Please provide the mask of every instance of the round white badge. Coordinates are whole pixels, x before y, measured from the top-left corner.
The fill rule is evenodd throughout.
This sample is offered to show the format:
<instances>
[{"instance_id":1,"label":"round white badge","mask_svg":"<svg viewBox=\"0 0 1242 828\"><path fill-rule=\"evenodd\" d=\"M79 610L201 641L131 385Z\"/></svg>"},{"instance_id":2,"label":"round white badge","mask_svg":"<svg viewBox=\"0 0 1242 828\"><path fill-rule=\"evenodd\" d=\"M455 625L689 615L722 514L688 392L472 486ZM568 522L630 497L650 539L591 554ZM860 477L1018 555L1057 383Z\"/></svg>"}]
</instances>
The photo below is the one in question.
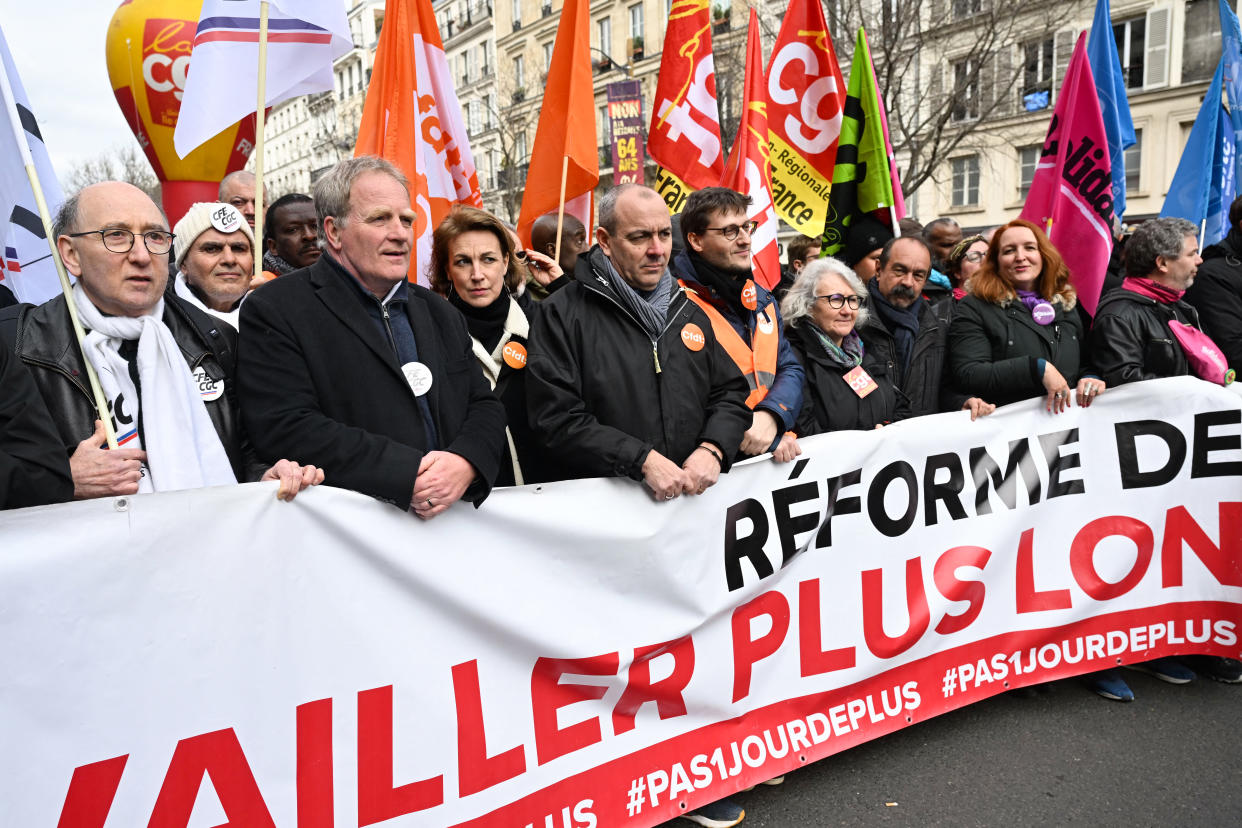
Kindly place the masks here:
<instances>
[{"instance_id":1,"label":"round white badge","mask_svg":"<svg viewBox=\"0 0 1242 828\"><path fill-rule=\"evenodd\" d=\"M232 205L220 203L216 207L210 215L210 223L219 232L228 234L240 229L243 215Z\"/></svg>"},{"instance_id":2,"label":"round white badge","mask_svg":"<svg viewBox=\"0 0 1242 828\"><path fill-rule=\"evenodd\" d=\"M431 370L425 365L420 362L411 362L403 365L402 370L407 382L416 396L424 396L433 384L433 376Z\"/></svg>"},{"instance_id":3,"label":"round white badge","mask_svg":"<svg viewBox=\"0 0 1242 828\"><path fill-rule=\"evenodd\" d=\"M204 367L200 365L193 370L193 379L197 390L204 402L209 402L218 399L224 392L224 379L214 380L208 375Z\"/></svg>"}]
</instances>

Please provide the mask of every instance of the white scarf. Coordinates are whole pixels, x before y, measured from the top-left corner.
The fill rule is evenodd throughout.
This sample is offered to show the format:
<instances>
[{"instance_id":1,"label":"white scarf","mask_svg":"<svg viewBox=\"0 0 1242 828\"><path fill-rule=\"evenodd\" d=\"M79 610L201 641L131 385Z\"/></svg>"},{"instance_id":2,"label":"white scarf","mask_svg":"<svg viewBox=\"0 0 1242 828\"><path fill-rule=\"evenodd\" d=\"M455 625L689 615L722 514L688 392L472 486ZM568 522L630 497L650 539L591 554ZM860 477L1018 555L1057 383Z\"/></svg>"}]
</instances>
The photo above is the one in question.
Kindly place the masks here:
<instances>
[{"instance_id":1,"label":"white scarf","mask_svg":"<svg viewBox=\"0 0 1242 828\"><path fill-rule=\"evenodd\" d=\"M237 483L229 459L200 396L193 376L170 330L162 321L165 300L161 298L150 315L135 318L103 315L86 296L80 282L74 287L74 300L84 327L88 330L82 348L99 377L105 396L112 402L123 394L136 423L141 407L148 470L139 483L139 492L166 491ZM142 392L141 401L130 376L128 364L118 351L124 340L138 340L137 369ZM136 447L136 440L126 443L126 447Z\"/></svg>"},{"instance_id":2,"label":"white scarf","mask_svg":"<svg viewBox=\"0 0 1242 828\"><path fill-rule=\"evenodd\" d=\"M192 304L205 312L230 324L235 330L239 330L239 323L240 301L232 311L223 312L212 309L200 300L187 283L183 272L178 272L174 284L174 291L176 295Z\"/></svg>"},{"instance_id":3,"label":"white scarf","mask_svg":"<svg viewBox=\"0 0 1242 828\"><path fill-rule=\"evenodd\" d=\"M511 298L503 333L493 352L489 353L479 341L472 337L472 349L491 388L495 389L502 367L503 351L504 347L514 335L529 338L529 321L515 300ZM524 485L524 480L519 463L515 443L509 428L506 424L505 432L514 476L515 485Z\"/></svg>"}]
</instances>

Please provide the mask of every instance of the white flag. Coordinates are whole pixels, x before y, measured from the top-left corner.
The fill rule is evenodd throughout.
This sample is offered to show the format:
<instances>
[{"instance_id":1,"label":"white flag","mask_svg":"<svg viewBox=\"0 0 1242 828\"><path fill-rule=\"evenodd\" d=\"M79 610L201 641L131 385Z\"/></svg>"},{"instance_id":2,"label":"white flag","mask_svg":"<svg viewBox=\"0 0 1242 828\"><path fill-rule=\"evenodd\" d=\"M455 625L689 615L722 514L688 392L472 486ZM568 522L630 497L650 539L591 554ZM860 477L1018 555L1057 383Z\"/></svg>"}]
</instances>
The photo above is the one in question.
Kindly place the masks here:
<instances>
[{"instance_id":1,"label":"white flag","mask_svg":"<svg viewBox=\"0 0 1242 828\"><path fill-rule=\"evenodd\" d=\"M0 119L0 284L12 291L20 301L39 304L60 293L59 278L25 167L29 162L34 164L49 210L54 214L63 201L62 192L39 131L38 126L3 33L0 28L0 98L4 99Z\"/></svg>"},{"instance_id":2,"label":"white flag","mask_svg":"<svg viewBox=\"0 0 1242 828\"><path fill-rule=\"evenodd\" d=\"M181 158L214 136L256 111L260 0L205 0L195 35L181 108L174 134L174 147ZM343 5L339 0L270 0L269 8L265 98L268 107L301 95L334 89L333 61L353 47Z\"/></svg>"}]
</instances>

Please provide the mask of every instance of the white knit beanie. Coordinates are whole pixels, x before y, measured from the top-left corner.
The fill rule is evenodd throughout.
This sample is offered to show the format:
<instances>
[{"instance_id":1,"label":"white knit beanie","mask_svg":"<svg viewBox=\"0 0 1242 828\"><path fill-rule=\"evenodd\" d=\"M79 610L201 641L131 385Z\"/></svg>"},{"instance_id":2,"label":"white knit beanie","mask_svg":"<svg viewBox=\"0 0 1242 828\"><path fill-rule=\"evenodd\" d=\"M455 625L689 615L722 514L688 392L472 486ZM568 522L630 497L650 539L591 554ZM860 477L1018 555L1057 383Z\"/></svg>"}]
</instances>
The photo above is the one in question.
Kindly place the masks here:
<instances>
[{"instance_id":1,"label":"white knit beanie","mask_svg":"<svg viewBox=\"0 0 1242 828\"><path fill-rule=\"evenodd\" d=\"M184 259L198 237L207 230L213 228L222 233L228 234L241 230L250 242L252 255L254 251L254 238L252 229L239 211L231 204L201 202L192 205L173 230L174 236L175 264L179 270Z\"/></svg>"}]
</instances>

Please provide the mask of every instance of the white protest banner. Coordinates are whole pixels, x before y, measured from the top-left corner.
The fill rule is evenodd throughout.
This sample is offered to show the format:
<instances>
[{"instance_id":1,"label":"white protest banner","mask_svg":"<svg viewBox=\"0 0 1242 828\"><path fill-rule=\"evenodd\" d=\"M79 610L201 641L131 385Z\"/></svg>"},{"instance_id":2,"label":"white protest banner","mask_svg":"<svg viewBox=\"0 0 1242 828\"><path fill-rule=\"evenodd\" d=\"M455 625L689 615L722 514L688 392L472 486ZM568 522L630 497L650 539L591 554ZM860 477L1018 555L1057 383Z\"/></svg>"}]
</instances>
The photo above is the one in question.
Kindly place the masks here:
<instances>
[{"instance_id":1,"label":"white protest banner","mask_svg":"<svg viewBox=\"0 0 1242 828\"><path fill-rule=\"evenodd\" d=\"M1109 390L1090 408L1050 416L1033 400L972 423L964 412L806 440L804 456L786 466L763 460L736 468L703 496L655 504L630 480L588 480L496 492L479 511L460 505L428 524L360 495L321 487L279 504L270 484L119 498L0 515L0 723L10 748L0 760L0 795L9 825L96 828L137 825L314 828L379 825L648 826L771 776L1010 688L1182 652L1238 657L1242 602L1242 397L1204 382L1182 377Z\"/></svg>"}]
</instances>

